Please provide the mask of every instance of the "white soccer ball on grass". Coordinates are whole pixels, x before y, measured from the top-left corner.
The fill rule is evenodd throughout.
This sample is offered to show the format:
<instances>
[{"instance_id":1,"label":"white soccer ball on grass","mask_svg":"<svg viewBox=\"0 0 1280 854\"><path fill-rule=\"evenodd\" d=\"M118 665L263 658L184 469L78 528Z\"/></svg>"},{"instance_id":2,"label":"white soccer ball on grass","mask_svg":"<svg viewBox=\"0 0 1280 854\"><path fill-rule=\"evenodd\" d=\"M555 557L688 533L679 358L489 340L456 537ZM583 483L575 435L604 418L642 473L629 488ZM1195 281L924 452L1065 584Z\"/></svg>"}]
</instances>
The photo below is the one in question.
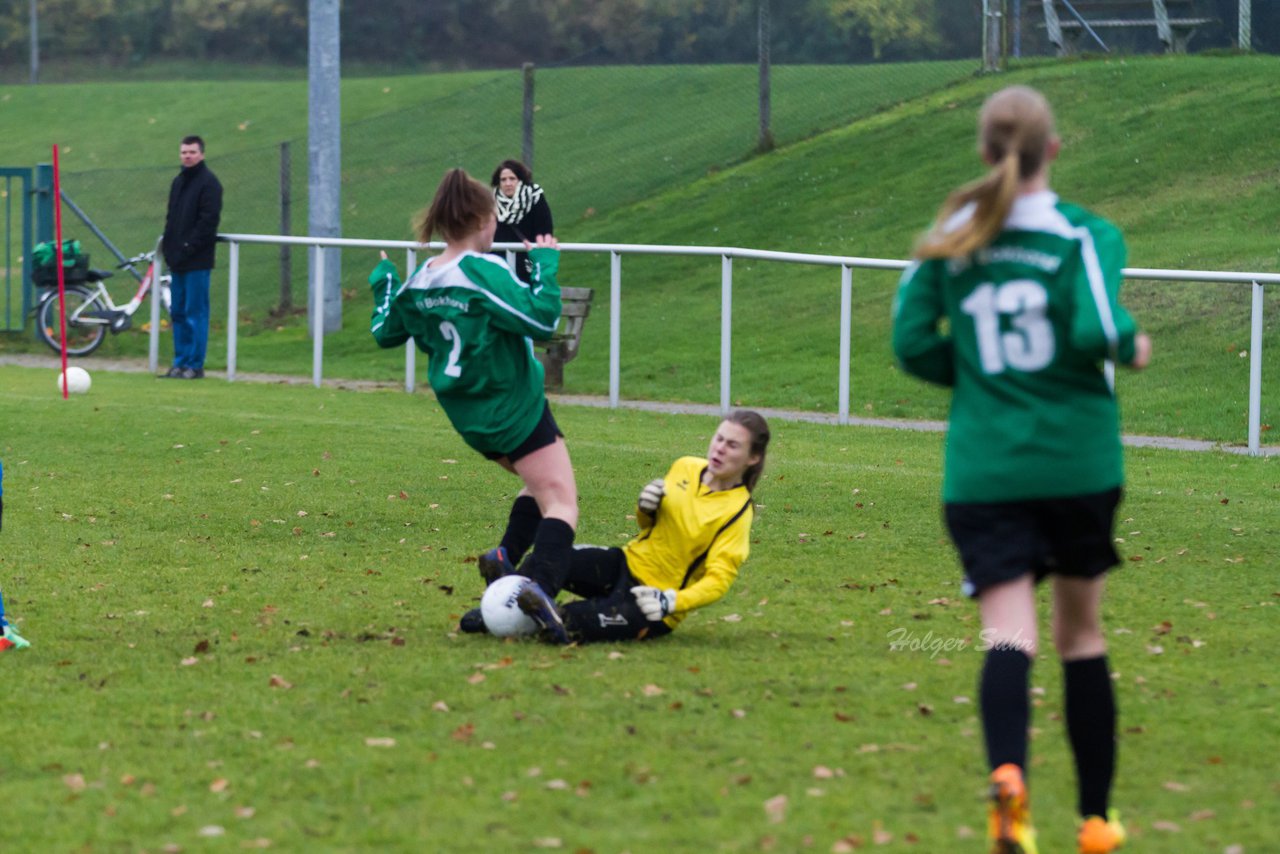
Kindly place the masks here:
<instances>
[{"instance_id":1,"label":"white soccer ball on grass","mask_svg":"<svg viewBox=\"0 0 1280 854\"><path fill-rule=\"evenodd\" d=\"M480 605L481 615L486 627L491 634L498 637L513 637L533 634L537 629L537 625L531 617L520 610L517 598L526 585L532 583L529 578L519 575L508 575L500 578L487 587L482 597Z\"/></svg>"},{"instance_id":2,"label":"white soccer ball on grass","mask_svg":"<svg viewBox=\"0 0 1280 854\"><path fill-rule=\"evenodd\" d=\"M66 388L69 393L86 393L91 387L91 377L85 369L73 366L67 368L65 374ZM63 393L64 374L60 371L57 376L57 386L59 393Z\"/></svg>"}]
</instances>

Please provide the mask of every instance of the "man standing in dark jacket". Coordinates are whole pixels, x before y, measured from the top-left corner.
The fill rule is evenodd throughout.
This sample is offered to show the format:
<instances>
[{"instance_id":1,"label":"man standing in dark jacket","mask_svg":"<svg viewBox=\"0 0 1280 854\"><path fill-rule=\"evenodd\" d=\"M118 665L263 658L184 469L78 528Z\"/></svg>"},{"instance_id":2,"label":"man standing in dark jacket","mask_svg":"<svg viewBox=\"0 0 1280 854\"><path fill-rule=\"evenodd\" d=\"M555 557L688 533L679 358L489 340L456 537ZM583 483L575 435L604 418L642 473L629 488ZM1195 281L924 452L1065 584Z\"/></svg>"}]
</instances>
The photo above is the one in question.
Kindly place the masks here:
<instances>
[{"instance_id":1,"label":"man standing in dark jacket","mask_svg":"<svg viewBox=\"0 0 1280 854\"><path fill-rule=\"evenodd\" d=\"M210 277L215 258L216 239L222 204L222 185L204 162L204 142L200 136L187 136L181 141L180 152L182 168L171 184L163 240L163 255L172 275L171 287L174 358L172 366L164 376L169 378L198 379L203 377L210 316Z\"/></svg>"}]
</instances>

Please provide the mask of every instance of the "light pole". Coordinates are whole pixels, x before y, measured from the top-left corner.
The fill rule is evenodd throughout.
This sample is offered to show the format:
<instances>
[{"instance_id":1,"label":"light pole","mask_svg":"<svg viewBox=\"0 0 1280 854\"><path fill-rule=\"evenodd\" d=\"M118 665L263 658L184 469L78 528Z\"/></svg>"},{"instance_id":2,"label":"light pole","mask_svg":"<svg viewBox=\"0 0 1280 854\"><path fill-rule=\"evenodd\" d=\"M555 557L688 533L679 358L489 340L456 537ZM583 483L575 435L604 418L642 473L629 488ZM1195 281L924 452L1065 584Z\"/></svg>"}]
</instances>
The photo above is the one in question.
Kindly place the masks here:
<instances>
[{"instance_id":1,"label":"light pole","mask_svg":"<svg viewBox=\"0 0 1280 854\"><path fill-rule=\"evenodd\" d=\"M341 235L340 190L341 166L340 139L340 41L338 0L309 0L308 173L308 235L315 237L337 237ZM323 332L341 330L342 311L339 269L339 249L324 249L323 282L314 282L318 250L312 249L312 300L323 300ZM309 315L313 320L318 316L313 301Z\"/></svg>"},{"instance_id":2,"label":"light pole","mask_svg":"<svg viewBox=\"0 0 1280 854\"><path fill-rule=\"evenodd\" d=\"M37 0L29 0L30 34L30 82L33 86L38 83L39 65Z\"/></svg>"}]
</instances>

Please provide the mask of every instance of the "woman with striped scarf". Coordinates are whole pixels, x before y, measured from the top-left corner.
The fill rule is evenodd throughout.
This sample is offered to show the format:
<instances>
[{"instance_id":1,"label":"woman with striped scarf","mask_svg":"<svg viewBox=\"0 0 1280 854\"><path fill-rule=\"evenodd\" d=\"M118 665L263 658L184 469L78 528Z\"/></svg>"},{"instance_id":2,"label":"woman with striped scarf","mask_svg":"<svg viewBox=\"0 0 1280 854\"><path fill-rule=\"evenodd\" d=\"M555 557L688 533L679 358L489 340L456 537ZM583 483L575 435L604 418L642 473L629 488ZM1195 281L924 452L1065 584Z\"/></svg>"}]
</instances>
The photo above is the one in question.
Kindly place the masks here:
<instances>
[{"instance_id":1,"label":"woman with striped scarf","mask_svg":"<svg viewBox=\"0 0 1280 854\"><path fill-rule=\"evenodd\" d=\"M539 235L554 233L552 213L542 188L533 182L531 170L519 160L509 159L499 164L491 176L491 185L494 193L498 224L494 239L498 243L533 243ZM524 282L531 282L531 268L527 253L517 251L515 265L516 275Z\"/></svg>"}]
</instances>

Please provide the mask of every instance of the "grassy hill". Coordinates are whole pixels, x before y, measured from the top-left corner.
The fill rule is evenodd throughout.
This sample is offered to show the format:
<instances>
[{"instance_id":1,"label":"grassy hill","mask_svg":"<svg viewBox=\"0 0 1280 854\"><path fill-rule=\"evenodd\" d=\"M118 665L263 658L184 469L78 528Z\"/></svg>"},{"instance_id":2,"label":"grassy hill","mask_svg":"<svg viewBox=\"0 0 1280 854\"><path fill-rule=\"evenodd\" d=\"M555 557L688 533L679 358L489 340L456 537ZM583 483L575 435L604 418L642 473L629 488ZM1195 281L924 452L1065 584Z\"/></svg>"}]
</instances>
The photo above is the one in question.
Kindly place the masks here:
<instances>
[{"instance_id":1,"label":"grassy hill","mask_svg":"<svg viewBox=\"0 0 1280 854\"><path fill-rule=\"evenodd\" d=\"M1055 105L1066 146L1053 180L1060 193L1113 219L1127 232L1131 266L1275 271L1276 165L1255 118L1270 106L1276 58L1178 56L1034 64L997 77L974 78L957 66L780 70L774 96L790 110L781 149L750 158L754 117L749 68L563 69L539 72L537 176L548 189L562 241L746 246L828 254L903 257L947 190L980 172L973 148L975 110L989 92L1015 81L1041 87ZM481 174L518 146L518 90L508 78L481 73L344 82L344 230L347 236L404 238L409 215L426 200L442 165L458 162ZM1149 373L1121 378L1128 431L1241 441L1245 435L1249 293L1244 287L1132 282L1126 298L1156 341L1156 361ZM273 232L274 148L246 144L264 129L295 134L305 127L304 83L149 84L66 88L105 105L95 130L106 153L158 183L134 217L152 229L172 166L139 166L138 147L167 159L186 103L231 140L209 154L216 169L235 169L236 157L257 158L249 191L228 199L226 229ZM838 273L822 268L739 262L734 269L734 398L744 403L832 411L836 408ZM625 258L622 384L623 397L718 401L720 266L714 259ZM896 276L861 272L855 276L853 407L856 414L942 418L947 396L898 375L887 347L888 311ZM266 322L265 311L275 296L274 250L247 250L239 369L309 373L310 348L298 321ZM349 250L342 266L348 297L343 331L326 339L325 372L331 376L395 378L402 357L371 349L363 277L371 259ZM579 359L567 369L568 391L602 394L607 388L607 295L602 292ZM564 260L564 283L606 287L609 267L604 255L575 255ZM39 112L29 92L5 88L0 100L29 132ZM113 133L117 113L167 126L129 142L129 122ZM1265 376L1275 376L1276 325L1267 323ZM143 352L139 335L110 340L108 352ZM24 157L12 139L0 142L0 161ZM67 168L93 159L72 144ZM124 224L131 204L118 204L112 217ZM216 329L211 357L218 365L221 337Z\"/></svg>"}]
</instances>

